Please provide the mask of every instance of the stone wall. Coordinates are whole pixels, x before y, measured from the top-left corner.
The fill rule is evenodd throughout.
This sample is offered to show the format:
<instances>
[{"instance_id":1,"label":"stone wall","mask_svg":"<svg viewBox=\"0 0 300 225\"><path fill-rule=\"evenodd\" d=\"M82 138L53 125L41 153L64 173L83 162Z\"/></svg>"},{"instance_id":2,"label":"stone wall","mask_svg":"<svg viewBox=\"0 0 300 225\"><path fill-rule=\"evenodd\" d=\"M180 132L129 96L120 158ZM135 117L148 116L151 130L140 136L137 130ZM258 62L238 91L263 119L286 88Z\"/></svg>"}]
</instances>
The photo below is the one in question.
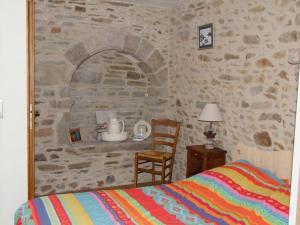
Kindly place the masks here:
<instances>
[{"instance_id":1,"label":"stone wall","mask_svg":"<svg viewBox=\"0 0 300 225\"><path fill-rule=\"evenodd\" d=\"M105 106L109 109L119 110L118 115L124 118L127 125L133 125L134 120L166 117L168 112L168 93L167 88L168 76L169 38L168 25L169 11L161 8L114 1L87 0L69 1L65 0L57 1L36 1L36 81L36 109L40 115L36 120L35 146L36 156L36 194L41 195L56 192L72 191L127 184L131 183L133 178L132 168L135 150L146 149L147 143L136 144L129 141L121 144L105 144L101 143L69 144L69 129L75 126L82 126L83 138L88 141L95 141L95 111L105 108L103 100L112 101ZM96 55L102 58L104 68L95 67L91 69L92 74L86 73L84 66L90 60L95 60ZM84 105L84 101L88 101L87 95L91 95L90 100L98 100L93 104ZM108 156L108 149L117 151ZM124 69L124 63L129 64ZM85 88L83 92L78 91Z\"/></svg>"},{"instance_id":2,"label":"stone wall","mask_svg":"<svg viewBox=\"0 0 300 225\"><path fill-rule=\"evenodd\" d=\"M295 50L299 49L300 39L300 26L299 1L272 0L264 1L213 0L209 1L190 0L185 2L181 9L170 19L172 24L172 33L170 49L170 78L169 87L171 110L173 117L183 121L182 134L180 145L178 149L176 169L177 179L183 178L186 164L186 154L185 145L204 143L203 131L206 124L197 120L200 112L206 102L214 101L219 103L224 122L212 125L217 129L217 141L219 146L229 151L228 160L230 160L230 149L239 142L262 149L277 151L292 151L293 147L296 94L298 66L288 63L296 57ZM214 45L213 49L198 50L197 39L197 27L212 22L214 26Z\"/></svg>"},{"instance_id":3,"label":"stone wall","mask_svg":"<svg viewBox=\"0 0 300 225\"><path fill-rule=\"evenodd\" d=\"M180 138L176 156L175 171L175 180L184 178L186 167L186 145L204 143L203 131L207 124L198 121L197 118L206 102L214 101L219 103L224 122L213 124L217 131L217 144L229 151L228 158L230 162L230 149L239 142L266 150L291 151L293 144L297 78L298 67L288 61L299 61L298 54L300 38L299 2L286 0L243 1L205 0L189 0L184 2L181 8L169 10L129 3L102 0L54 1L36 1L36 106L41 115L37 120L36 141L36 161L37 195L43 194L126 184L130 183L133 175L132 171L133 153L138 148L146 148L147 143L135 147L130 143L126 143L122 146L100 147L94 144L82 146L65 144L68 137L65 129L69 126L71 102L69 85L74 72L85 59L98 52L116 50L137 59L138 67L146 78L148 98L143 97L147 112L152 113L153 117L169 116L182 122ZM197 27L212 22L214 26L214 49L197 50ZM116 99L120 92L114 92Z\"/></svg>"}]
</instances>

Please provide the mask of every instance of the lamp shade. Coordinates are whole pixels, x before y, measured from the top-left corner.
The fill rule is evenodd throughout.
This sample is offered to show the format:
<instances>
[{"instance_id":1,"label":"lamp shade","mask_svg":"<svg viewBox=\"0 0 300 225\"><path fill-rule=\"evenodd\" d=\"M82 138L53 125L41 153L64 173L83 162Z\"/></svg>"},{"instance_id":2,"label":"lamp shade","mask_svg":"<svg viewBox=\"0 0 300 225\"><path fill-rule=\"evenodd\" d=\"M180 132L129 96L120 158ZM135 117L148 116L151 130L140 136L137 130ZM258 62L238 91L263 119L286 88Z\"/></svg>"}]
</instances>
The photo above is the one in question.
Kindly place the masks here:
<instances>
[{"instance_id":1,"label":"lamp shade","mask_svg":"<svg viewBox=\"0 0 300 225\"><path fill-rule=\"evenodd\" d=\"M219 122L223 121L221 116L220 113L219 109L216 103L207 103L203 109L198 119L198 120L202 121L215 122Z\"/></svg>"}]
</instances>

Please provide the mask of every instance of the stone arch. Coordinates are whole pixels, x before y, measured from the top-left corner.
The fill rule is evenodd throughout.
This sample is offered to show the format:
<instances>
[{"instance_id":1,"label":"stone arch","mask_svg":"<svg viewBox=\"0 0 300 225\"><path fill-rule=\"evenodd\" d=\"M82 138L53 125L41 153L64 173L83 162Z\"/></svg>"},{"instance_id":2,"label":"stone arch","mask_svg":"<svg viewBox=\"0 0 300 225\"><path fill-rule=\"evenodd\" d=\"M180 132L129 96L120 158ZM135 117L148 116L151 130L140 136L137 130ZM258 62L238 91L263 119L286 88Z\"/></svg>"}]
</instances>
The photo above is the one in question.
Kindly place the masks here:
<instances>
[{"instance_id":1,"label":"stone arch","mask_svg":"<svg viewBox=\"0 0 300 225\"><path fill-rule=\"evenodd\" d=\"M65 53L64 55L66 59L72 65L71 74L72 76L77 69L77 68L89 58L96 54L106 51L111 50L117 50L129 55L140 61L140 67L146 74L153 73L157 72L167 65L167 61L161 52L152 44L147 40L138 36L130 34L124 34L124 32L113 30L110 32L104 32L104 34L101 34L101 38L96 38L98 33L87 37L82 40L82 41L75 44L69 49Z\"/></svg>"},{"instance_id":2,"label":"stone arch","mask_svg":"<svg viewBox=\"0 0 300 225\"><path fill-rule=\"evenodd\" d=\"M66 87L68 91L73 76L76 70L87 60L94 55L105 51L116 50L122 52L127 55L132 56L135 60L139 61L139 66L148 78L151 84L149 90L149 97L144 101L148 108L154 117L166 116L166 107L168 103L167 90L168 70L167 61L162 53L149 41L136 35L125 33L124 30L113 30L102 32L98 32L83 38L78 42L72 45L64 54L65 61L68 65L68 73ZM71 120L70 116L73 103L69 96L70 105L57 114L62 116L61 118L56 126L57 134L57 144L64 144L69 142L68 133L69 128L71 128Z\"/></svg>"}]
</instances>

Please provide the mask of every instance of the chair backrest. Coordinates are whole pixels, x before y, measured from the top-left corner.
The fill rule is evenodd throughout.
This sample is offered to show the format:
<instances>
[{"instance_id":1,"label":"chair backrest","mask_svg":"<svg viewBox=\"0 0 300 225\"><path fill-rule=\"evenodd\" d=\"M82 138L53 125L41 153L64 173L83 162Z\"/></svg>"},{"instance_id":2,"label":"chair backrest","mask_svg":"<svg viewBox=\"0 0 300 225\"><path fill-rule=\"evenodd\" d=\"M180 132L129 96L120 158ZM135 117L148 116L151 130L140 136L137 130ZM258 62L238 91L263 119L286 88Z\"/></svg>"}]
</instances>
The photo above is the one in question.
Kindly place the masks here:
<instances>
[{"instance_id":1,"label":"chair backrest","mask_svg":"<svg viewBox=\"0 0 300 225\"><path fill-rule=\"evenodd\" d=\"M151 123L152 129L151 128L152 144L152 149L155 151L157 148L157 146L162 146L162 147L166 146L170 147L172 152L172 156L174 156L176 151L176 147L177 145L180 128L180 122L168 119L152 119ZM162 128L164 129L159 129Z\"/></svg>"}]
</instances>

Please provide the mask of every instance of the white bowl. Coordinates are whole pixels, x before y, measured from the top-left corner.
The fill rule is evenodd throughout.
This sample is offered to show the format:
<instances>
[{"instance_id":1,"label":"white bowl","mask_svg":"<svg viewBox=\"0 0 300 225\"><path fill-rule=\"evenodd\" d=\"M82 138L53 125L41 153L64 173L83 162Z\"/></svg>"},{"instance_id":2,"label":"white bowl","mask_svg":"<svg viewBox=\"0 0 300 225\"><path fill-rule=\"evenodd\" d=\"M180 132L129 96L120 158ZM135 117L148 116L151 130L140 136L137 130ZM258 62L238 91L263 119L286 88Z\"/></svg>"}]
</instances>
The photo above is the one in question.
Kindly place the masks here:
<instances>
[{"instance_id":1,"label":"white bowl","mask_svg":"<svg viewBox=\"0 0 300 225\"><path fill-rule=\"evenodd\" d=\"M128 139L128 133L126 132L114 133L104 132L102 133L101 134L101 139L104 141L124 141Z\"/></svg>"},{"instance_id":2,"label":"white bowl","mask_svg":"<svg viewBox=\"0 0 300 225\"><path fill-rule=\"evenodd\" d=\"M136 138L144 139L148 138L151 134L151 125L147 122L144 120L139 120L139 121L135 123L133 130L134 136Z\"/></svg>"}]
</instances>

